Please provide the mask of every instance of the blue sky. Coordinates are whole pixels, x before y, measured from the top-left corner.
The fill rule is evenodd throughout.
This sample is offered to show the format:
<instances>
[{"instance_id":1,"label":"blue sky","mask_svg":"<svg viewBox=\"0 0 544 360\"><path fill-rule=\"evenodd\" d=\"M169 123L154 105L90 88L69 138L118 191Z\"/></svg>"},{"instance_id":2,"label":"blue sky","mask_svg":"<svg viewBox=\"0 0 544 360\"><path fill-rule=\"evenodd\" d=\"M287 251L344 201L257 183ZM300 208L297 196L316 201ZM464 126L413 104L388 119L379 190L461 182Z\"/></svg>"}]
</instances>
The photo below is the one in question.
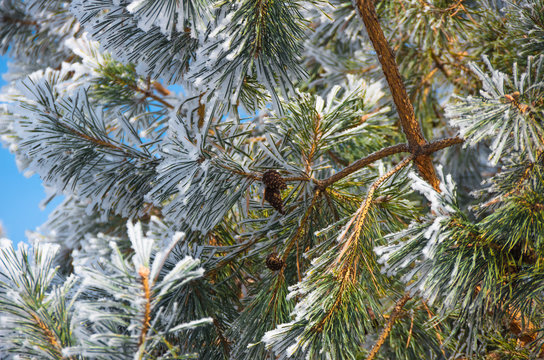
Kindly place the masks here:
<instances>
[{"instance_id":1,"label":"blue sky","mask_svg":"<svg viewBox=\"0 0 544 360\"><path fill-rule=\"evenodd\" d=\"M34 174L31 178L26 178L18 171L14 157L7 148L0 146L0 218L6 237L12 240L16 243L26 240L25 230L33 230L46 221L48 215L61 200L57 199L48 205L44 211L40 210L39 204L45 197L45 193L38 176ZM7 71L7 57L0 55L0 73L3 74ZM0 86L6 85L4 80L0 78Z\"/></svg>"},{"instance_id":2,"label":"blue sky","mask_svg":"<svg viewBox=\"0 0 544 360\"><path fill-rule=\"evenodd\" d=\"M43 210L39 209L39 204L46 196L40 179L37 174L29 178L24 177L17 168L14 157L7 148L0 146L0 219L6 237L17 243L22 241L26 241L25 230L34 230L46 221L49 213L61 202L62 198L56 198ZM8 57L4 56L0 56L0 74L4 74L7 70ZM169 89L176 92L184 92L181 86L170 86ZM241 110L240 115L242 118L250 116ZM0 87L7 83L0 78Z\"/></svg>"}]
</instances>

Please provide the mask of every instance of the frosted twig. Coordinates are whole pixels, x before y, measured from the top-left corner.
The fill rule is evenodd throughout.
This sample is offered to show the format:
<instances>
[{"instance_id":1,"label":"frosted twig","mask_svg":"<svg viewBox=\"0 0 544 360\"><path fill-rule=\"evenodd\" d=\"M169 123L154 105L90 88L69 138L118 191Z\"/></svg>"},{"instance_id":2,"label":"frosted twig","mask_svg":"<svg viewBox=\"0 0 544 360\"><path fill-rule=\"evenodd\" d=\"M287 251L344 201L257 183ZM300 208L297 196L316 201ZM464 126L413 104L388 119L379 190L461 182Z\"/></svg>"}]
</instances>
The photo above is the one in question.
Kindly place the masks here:
<instances>
[{"instance_id":1,"label":"frosted twig","mask_svg":"<svg viewBox=\"0 0 544 360\"><path fill-rule=\"evenodd\" d=\"M146 267L142 266L139 270L139 275L140 275L144 291L145 304L145 308L144 317L142 323L142 330L139 337L138 348L140 348L144 343L146 339L146 336L150 326L151 308L151 296L149 282L149 278L150 270ZM140 360L142 357L144 352L142 351L140 356Z\"/></svg>"}]
</instances>

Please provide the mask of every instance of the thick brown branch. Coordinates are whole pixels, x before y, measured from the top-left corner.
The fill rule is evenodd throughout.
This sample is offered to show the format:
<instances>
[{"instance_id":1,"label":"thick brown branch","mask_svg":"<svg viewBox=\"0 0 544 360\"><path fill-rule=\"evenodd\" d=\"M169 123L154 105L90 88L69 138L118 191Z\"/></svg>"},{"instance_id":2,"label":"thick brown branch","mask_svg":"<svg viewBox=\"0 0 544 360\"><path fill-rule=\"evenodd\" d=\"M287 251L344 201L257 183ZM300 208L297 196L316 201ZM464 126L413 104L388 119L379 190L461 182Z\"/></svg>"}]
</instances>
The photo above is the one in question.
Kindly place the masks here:
<instances>
[{"instance_id":1,"label":"thick brown branch","mask_svg":"<svg viewBox=\"0 0 544 360\"><path fill-rule=\"evenodd\" d=\"M391 91L399 116L402 129L407 138L408 144L411 152L416 155L415 163L422 177L436 189L438 189L439 181L436 175L430 156L421 153L421 148L427 143L423 135L418 122L415 117L413 107L410 101L400 74L392 51L388 44L382 29L379 23L375 9L373 0L357 0L356 2L359 13L365 25L369 37L375 49L383 71Z\"/></svg>"},{"instance_id":2,"label":"thick brown branch","mask_svg":"<svg viewBox=\"0 0 544 360\"><path fill-rule=\"evenodd\" d=\"M434 141L423 146L422 153L426 155L429 155L435 152L454 145L463 143L464 141L465 140L459 137L455 137L453 138L448 138L435 141Z\"/></svg>"},{"instance_id":3,"label":"thick brown branch","mask_svg":"<svg viewBox=\"0 0 544 360\"><path fill-rule=\"evenodd\" d=\"M417 148L424 145L426 141L423 137L419 124L416 120L412 104L409 99L392 51L388 44L384 34L378 21L374 5L372 0L357 0L357 6L366 28L369 37L377 53L385 76L390 88L400 119L402 128L406 135L409 144L411 148Z\"/></svg>"},{"instance_id":4,"label":"thick brown branch","mask_svg":"<svg viewBox=\"0 0 544 360\"><path fill-rule=\"evenodd\" d=\"M318 182L318 187L323 189L354 172L355 172L368 165L378 160L390 155L403 152L409 152L409 146L406 144L400 144L392 146L380 150L371 154L364 158L358 160L352 164L343 169L337 173L324 180Z\"/></svg>"},{"instance_id":5,"label":"thick brown branch","mask_svg":"<svg viewBox=\"0 0 544 360\"><path fill-rule=\"evenodd\" d=\"M398 300L389 318L388 322L380 335L380 336L367 357L366 360L373 360L376 356L378 352L381 347L385 342L393 326L395 321L398 317L407 301L411 299L411 297L407 292L402 298Z\"/></svg>"},{"instance_id":6,"label":"thick brown branch","mask_svg":"<svg viewBox=\"0 0 544 360\"><path fill-rule=\"evenodd\" d=\"M318 188L323 189L329 186L354 172L355 172L370 164L387 156L404 152L410 152L410 148L408 144L398 144L380 150L360 159L326 179L317 181ZM427 156L435 152L450 146L465 142L462 138L456 137L454 138L448 138L439 140L426 144L422 147L417 155L423 155Z\"/></svg>"}]
</instances>

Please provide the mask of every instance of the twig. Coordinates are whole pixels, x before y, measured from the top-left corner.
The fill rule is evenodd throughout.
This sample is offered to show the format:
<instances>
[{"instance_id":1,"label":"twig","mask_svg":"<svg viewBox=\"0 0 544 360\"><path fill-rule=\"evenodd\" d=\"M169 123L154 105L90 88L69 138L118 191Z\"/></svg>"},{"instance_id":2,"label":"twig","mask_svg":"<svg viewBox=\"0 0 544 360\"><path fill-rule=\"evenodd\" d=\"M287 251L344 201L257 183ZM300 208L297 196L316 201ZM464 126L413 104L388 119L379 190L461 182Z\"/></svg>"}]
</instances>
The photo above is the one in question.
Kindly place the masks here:
<instances>
[{"instance_id":1,"label":"twig","mask_svg":"<svg viewBox=\"0 0 544 360\"><path fill-rule=\"evenodd\" d=\"M441 329L440 328L438 324L433 324L433 327L435 330L438 341L440 345L441 352L443 353L444 357L446 357L446 354L442 346L443 344L442 338L440 334ZM421 300L422 303L428 315L430 321L433 318L434 314L432 314L425 301L426 300Z\"/></svg>"},{"instance_id":2,"label":"twig","mask_svg":"<svg viewBox=\"0 0 544 360\"><path fill-rule=\"evenodd\" d=\"M315 191L310 205L306 211L304 216L299 226L296 231L294 236L289 242L286 248L282 257L283 262L285 263L290 252L292 248L298 240L301 235L302 234L307 221L309 218L315 205L317 199L320 195L322 193L318 190ZM282 274L285 268L285 267L280 270Z\"/></svg>"},{"instance_id":3,"label":"twig","mask_svg":"<svg viewBox=\"0 0 544 360\"><path fill-rule=\"evenodd\" d=\"M143 94L147 97L149 97L158 102L162 104L170 109L174 109L174 106L169 103L160 97L154 94L152 90L148 89L143 89L135 85L128 83L121 78L116 76L115 80L120 84L126 86L130 89L134 91L139 92ZM151 84L158 92L164 95L169 94L171 93L159 83L154 80Z\"/></svg>"},{"instance_id":4,"label":"twig","mask_svg":"<svg viewBox=\"0 0 544 360\"><path fill-rule=\"evenodd\" d=\"M445 68L445 65L439 57L431 50L430 54L436 66L436 68L440 70L444 75L447 79L451 81L451 75L449 71Z\"/></svg>"},{"instance_id":5,"label":"twig","mask_svg":"<svg viewBox=\"0 0 544 360\"><path fill-rule=\"evenodd\" d=\"M225 354L230 355L230 343L226 337L224 336L222 327L218 320L214 317L212 315L212 323L217 332L218 337L221 344L225 353ZM198 289L198 287L194 286L193 285L194 292L199 301L202 302L203 300L203 296Z\"/></svg>"},{"instance_id":6,"label":"twig","mask_svg":"<svg viewBox=\"0 0 544 360\"><path fill-rule=\"evenodd\" d=\"M89 136L63 123L59 121L58 122L57 124L67 130L73 134L86 140L94 143L98 145L126 153L122 148L106 141Z\"/></svg>"},{"instance_id":7,"label":"twig","mask_svg":"<svg viewBox=\"0 0 544 360\"><path fill-rule=\"evenodd\" d=\"M331 199L329 194L328 191L325 191L323 192L326 200L329 207L333 213L335 221L339 221L340 219L339 215L336 208L334 206Z\"/></svg>"},{"instance_id":8,"label":"twig","mask_svg":"<svg viewBox=\"0 0 544 360\"><path fill-rule=\"evenodd\" d=\"M216 318L213 318L212 322L217 331L219 339L223 348L224 353L228 355L230 355L230 346L229 342L225 337L223 334L223 331L221 326L219 322Z\"/></svg>"},{"instance_id":9,"label":"twig","mask_svg":"<svg viewBox=\"0 0 544 360\"><path fill-rule=\"evenodd\" d=\"M300 176L298 177L284 177L283 180L287 182L305 181L310 181L311 179L309 177L305 176Z\"/></svg>"},{"instance_id":10,"label":"twig","mask_svg":"<svg viewBox=\"0 0 544 360\"><path fill-rule=\"evenodd\" d=\"M348 166L349 164L349 162L339 157L334 151L330 150L328 150L327 153L331 158L333 161L343 166Z\"/></svg>"},{"instance_id":11,"label":"twig","mask_svg":"<svg viewBox=\"0 0 544 360\"><path fill-rule=\"evenodd\" d=\"M256 181L260 181L262 177L257 174L253 173L249 173L236 169L230 167L223 164L219 162L215 164L233 173L250 179Z\"/></svg>"},{"instance_id":12,"label":"twig","mask_svg":"<svg viewBox=\"0 0 544 360\"><path fill-rule=\"evenodd\" d=\"M407 349L409 346L412 335L414 322L414 314L415 313L411 312L411 322L409 331L409 335L407 340L405 348Z\"/></svg>"},{"instance_id":13,"label":"twig","mask_svg":"<svg viewBox=\"0 0 544 360\"><path fill-rule=\"evenodd\" d=\"M402 129L407 138L410 152L417 155L415 162L418 169L423 178L437 190L439 187L439 181L436 175L430 156L421 153L421 148L428 143L423 136L420 125L416 119L413 107L408 96L400 74L392 51L388 44L378 20L373 0L357 0L356 2L359 13L365 25L369 37L377 54L390 89L398 112Z\"/></svg>"},{"instance_id":14,"label":"twig","mask_svg":"<svg viewBox=\"0 0 544 360\"><path fill-rule=\"evenodd\" d=\"M167 89L160 83L156 81L152 81L152 86L160 93L164 96L168 96L172 93Z\"/></svg>"},{"instance_id":15,"label":"twig","mask_svg":"<svg viewBox=\"0 0 544 360\"><path fill-rule=\"evenodd\" d=\"M145 305L144 317L142 323L142 330L140 334L138 345L138 349L144 344L146 337L148 331L150 326L151 304L151 296L150 291L149 280L150 270L146 267L142 266L139 270L138 274L140 275L144 291ZM143 352L141 352L141 356L143 356Z\"/></svg>"},{"instance_id":16,"label":"twig","mask_svg":"<svg viewBox=\"0 0 544 360\"><path fill-rule=\"evenodd\" d=\"M522 177L521 178L512 189L505 194L504 195L500 195L493 199L482 205L482 207L487 207L496 204L496 203L509 197L516 192L517 192L526 179L529 177L530 171L533 168L534 164L530 164L532 165L527 166Z\"/></svg>"},{"instance_id":17,"label":"twig","mask_svg":"<svg viewBox=\"0 0 544 360\"><path fill-rule=\"evenodd\" d=\"M379 339L377 341L374 345L371 351L365 360L373 360L376 356L378 352L381 347L385 342L391 331L395 321L401 312L404 306L411 297L408 293L405 293L403 297L397 301L393 310L389 318L388 322L380 335Z\"/></svg>"},{"instance_id":18,"label":"twig","mask_svg":"<svg viewBox=\"0 0 544 360\"><path fill-rule=\"evenodd\" d=\"M31 20L19 19L3 14L3 15L0 19L0 21L14 25L21 25L34 26L38 31L40 28L40 24L35 20Z\"/></svg>"},{"instance_id":19,"label":"twig","mask_svg":"<svg viewBox=\"0 0 544 360\"><path fill-rule=\"evenodd\" d=\"M95 137L92 137L75 129L68 125L60 121L60 116L57 114L55 114L56 125L61 127L75 135L81 138L101 146L109 148L117 151L121 151L127 157L133 157L133 155L127 153L125 149L121 148L121 147L106 141L99 139ZM48 113L49 116L52 113Z\"/></svg>"},{"instance_id":20,"label":"twig","mask_svg":"<svg viewBox=\"0 0 544 360\"><path fill-rule=\"evenodd\" d=\"M462 6L464 10L464 8L462 5L463 0L459 0L454 4L453 4L446 8L440 8L433 5L423 0L419 0L420 3L425 7L427 7L438 13L445 13L451 11L455 11L449 16L454 16L459 10Z\"/></svg>"},{"instance_id":21,"label":"twig","mask_svg":"<svg viewBox=\"0 0 544 360\"><path fill-rule=\"evenodd\" d=\"M129 88L135 91L139 92L143 94L147 97L149 97L158 102L162 104L170 109L174 109L174 106L169 103L153 93L153 92L148 90L142 89L137 86L126 84Z\"/></svg>"}]
</instances>

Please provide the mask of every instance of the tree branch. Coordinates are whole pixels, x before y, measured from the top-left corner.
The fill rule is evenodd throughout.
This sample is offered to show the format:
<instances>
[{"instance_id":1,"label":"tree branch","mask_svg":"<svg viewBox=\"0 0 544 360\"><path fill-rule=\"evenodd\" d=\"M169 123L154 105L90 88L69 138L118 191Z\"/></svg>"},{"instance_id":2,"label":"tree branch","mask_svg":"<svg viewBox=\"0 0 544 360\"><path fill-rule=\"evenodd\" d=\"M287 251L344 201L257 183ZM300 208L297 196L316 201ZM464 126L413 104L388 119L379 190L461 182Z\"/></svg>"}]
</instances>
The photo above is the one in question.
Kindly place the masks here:
<instances>
[{"instance_id":1,"label":"tree branch","mask_svg":"<svg viewBox=\"0 0 544 360\"><path fill-rule=\"evenodd\" d=\"M398 300L389 318L388 322L380 335L378 340L373 347L371 351L365 360L373 360L376 356L379 350L384 343L393 327L395 321L400 314L404 306L411 297L407 292L402 298Z\"/></svg>"},{"instance_id":2,"label":"tree branch","mask_svg":"<svg viewBox=\"0 0 544 360\"><path fill-rule=\"evenodd\" d=\"M34 321L36 326L41 330L42 334L46 337L49 343L53 348L53 352L61 359L65 359L62 355L62 347L60 343L59 344L60 339L58 337L35 313L30 313L30 315Z\"/></svg>"},{"instance_id":3,"label":"tree branch","mask_svg":"<svg viewBox=\"0 0 544 360\"><path fill-rule=\"evenodd\" d=\"M464 141L465 140L459 137L455 137L453 138L448 138L435 141L434 141L423 146L422 150L422 154L429 155L435 152L454 145L463 143Z\"/></svg>"},{"instance_id":4,"label":"tree branch","mask_svg":"<svg viewBox=\"0 0 544 360\"><path fill-rule=\"evenodd\" d=\"M142 266L139 270L139 274L141 278L142 283L144 292L145 306L144 317L142 321L142 328L139 339L138 344L139 349L144 343L146 339L146 336L150 326L151 306L151 296L149 282L149 278L150 270L146 267ZM139 354L143 355L143 351Z\"/></svg>"},{"instance_id":5,"label":"tree branch","mask_svg":"<svg viewBox=\"0 0 544 360\"><path fill-rule=\"evenodd\" d=\"M370 164L387 156L403 152L411 152L410 148L408 144L397 144L377 151L371 154L366 157L362 158L326 179L317 181L317 188L324 189L332 184ZM453 145L459 144L464 142L464 139L457 137L453 138L448 138L435 141L431 143L428 143L421 147L415 156L428 156L433 153L440 150Z\"/></svg>"},{"instance_id":6,"label":"tree branch","mask_svg":"<svg viewBox=\"0 0 544 360\"><path fill-rule=\"evenodd\" d=\"M36 20L32 20L15 18L6 14L5 14L0 18L0 22L4 22L10 24L15 25L32 26L39 30L40 26L38 22Z\"/></svg>"},{"instance_id":7,"label":"tree branch","mask_svg":"<svg viewBox=\"0 0 544 360\"><path fill-rule=\"evenodd\" d=\"M360 159L338 172L326 179L318 182L318 187L323 189L354 172L355 172L368 165L384 157L398 153L405 152L409 152L409 146L406 144L399 144L379 150L373 153L364 158Z\"/></svg>"},{"instance_id":8,"label":"tree branch","mask_svg":"<svg viewBox=\"0 0 544 360\"><path fill-rule=\"evenodd\" d=\"M174 108L175 107L160 97L156 95L151 91L142 89L137 86L129 85L127 84L128 87L133 90L139 92L143 94L147 97L149 97L165 106L166 107L170 109Z\"/></svg>"},{"instance_id":9,"label":"tree branch","mask_svg":"<svg viewBox=\"0 0 544 360\"><path fill-rule=\"evenodd\" d=\"M359 13L365 25L369 37L377 54L390 89L398 112L402 129L407 138L410 152L416 156L415 161L417 167L422 177L436 189L438 189L439 181L436 175L431 159L429 155L422 154L421 148L428 143L423 136L420 126L415 117L413 107L410 101L400 74L392 51L388 44L382 29L379 23L375 9L373 0L357 0L356 3Z\"/></svg>"},{"instance_id":10,"label":"tree branch","mask_svg":"<svg viewBox=\"0 0 544 360\"><path fill-rule=\"evenodd\" d=\"M106 141L100 139L95 137L92 137L77 130L57 120L57 124L66 130L79 137L83 139L93 143L97 145L109 148L118 151L120 151L126 154L126 151L120 147L116 145Z\"/></svg>"}]
</instances>

